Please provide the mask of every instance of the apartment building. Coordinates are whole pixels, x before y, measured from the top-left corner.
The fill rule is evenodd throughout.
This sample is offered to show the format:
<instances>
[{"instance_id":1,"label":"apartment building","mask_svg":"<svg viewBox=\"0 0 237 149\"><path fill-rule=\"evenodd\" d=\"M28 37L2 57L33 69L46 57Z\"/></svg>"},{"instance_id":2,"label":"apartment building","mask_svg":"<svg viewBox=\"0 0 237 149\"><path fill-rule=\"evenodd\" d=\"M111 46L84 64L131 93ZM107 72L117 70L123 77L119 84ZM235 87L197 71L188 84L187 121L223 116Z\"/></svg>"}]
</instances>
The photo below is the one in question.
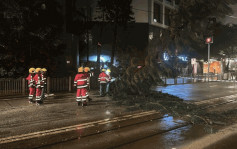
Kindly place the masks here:
<instances>
[{"instance_id":1,"label":"apartment building","mask_svg":"<svg viewBox=\"0 0 237 149\"><path fill-rule=\"evenodd\" d=\"M134 13L134 23L130 23L126 28L120 27L118 29L118 48L125 49L131 47L138 49L143 57L144 59L147 52L147 48L152 40L156 40L162 36L162 30L168 30L170 23L169 13L173 9L178 9L179 0L132 0L132 10ZM101 29L99 26L95 25L89 30L87 32L84 39L80 39L76 34L76 30L69 30L70 26L73 26L73 22L69 19L73 20L73 11L80 10L86 15L90 17L89 21L99 21L94 19L97 14L96 7L97 0L67 0L66 5L65 13L67 16L67 32L71 34L69 42L71 45L70 47L73 52L71 52L74 60L71 61L76 61L77 66L79 66L79 61L84 62L88 60L91 61L96 61L98 41L100 41L101 47L101 53L102 61L110 61L110 57L112 49L113 37L113 25L104 23L103 27L101 34Z\"/></svg>"}]
</instances>

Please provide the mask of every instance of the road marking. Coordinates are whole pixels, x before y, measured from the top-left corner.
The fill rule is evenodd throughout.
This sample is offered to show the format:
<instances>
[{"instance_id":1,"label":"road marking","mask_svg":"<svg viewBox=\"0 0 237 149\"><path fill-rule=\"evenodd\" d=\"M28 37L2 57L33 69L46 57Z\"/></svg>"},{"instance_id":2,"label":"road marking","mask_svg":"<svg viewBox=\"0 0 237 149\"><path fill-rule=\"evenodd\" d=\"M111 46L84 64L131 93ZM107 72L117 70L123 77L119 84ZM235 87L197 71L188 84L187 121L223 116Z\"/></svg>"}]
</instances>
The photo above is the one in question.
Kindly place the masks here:
<instances>
[{"instance_id":1,"label":"road marking","mask_svg":"<svg viewBox=\"0 0 237 149\"><path fill-rule=\"evenodd\" d=\"M47 130L36 132L25 134L14 136L4 138L0 138L0 144L9 143L13 142L18 141L35 138L37 137L44 136L61 133L64 132L72 131L77 130L88 128L98 125L101 125L109 123L117 122L121 121L128 120L135 118L146 116L154 114L158 114L159 112L152 110L153 111L149 111L132 114L128 115L115 117L111 119L97 120L99 121L90 122L76 125L59 128L48 130Z\"/></svg>"}]
</instances>

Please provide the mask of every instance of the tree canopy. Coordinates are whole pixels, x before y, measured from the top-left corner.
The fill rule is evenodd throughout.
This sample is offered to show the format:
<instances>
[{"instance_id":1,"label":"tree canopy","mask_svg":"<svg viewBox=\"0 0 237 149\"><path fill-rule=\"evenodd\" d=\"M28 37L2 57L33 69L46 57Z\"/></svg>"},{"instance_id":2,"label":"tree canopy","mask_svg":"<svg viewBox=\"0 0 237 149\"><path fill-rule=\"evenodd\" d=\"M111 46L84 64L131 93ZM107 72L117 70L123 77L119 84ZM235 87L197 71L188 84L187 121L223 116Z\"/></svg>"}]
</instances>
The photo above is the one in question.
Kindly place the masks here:
<instances>
[{"instance_id":1,"label":"tree canopy","mask_svg":"<svg viewBox=\"0 0 237 149\"><path fill-rule=\"evenodd\" d=\"M64 47L59 39L59 34L62 29L63 21L61 12L61 7L56 0L33 0L35 1L27 0L2 0L0 3L0 14L2 14L0 18L0 54L1 68L5 70L6 72L13 71L16 73L22 73L30 67L39 67L54 66L56 65L52 58L62 54L61 49ZM7 72L4 77L8 76ZM17 69L21 67L21 71Z\"/></svg>"},{"instance_id":2,"label":"tree canopy","mask_svg":"<svg viewBox=\"0 0 237 149\"><path fill-rule=\"evenodd\" d=\"M99 19L112 24L114 25L114 30L113 28L114 35L112 51L111 59L111 63L113 64L115 51L117 50L117 34L118 26L121 26L126 27L126 25L130 22L134 20L133 16L132 5L131 6L132 0L99 0L98 3L98 8L101 13L102 14L98 16Z\"/></svg>"},{"instance_id":3,"label":"tree canopy","mask_svg":"<svg viewBox=\"0 0 237 149\"><path fill-rule=\"evenodd\" d=\"M214 37L218 35L221 28L223 28L222 19L228 15L232 14L233 12L231 8L230 9L230 5L235 4L237 3L237 1L235 0L224 0L226 1L220 0L181 0L179 6L179 8L172 11L170 15L171 20L171 24L170 28L171 34L172 39L175 39L176 43L180 44L181 43L185 45L189 45L194 49L198 50L202 49L205 45L205 38L209 36L214 36Z\"/></svg>"}]
</instances>

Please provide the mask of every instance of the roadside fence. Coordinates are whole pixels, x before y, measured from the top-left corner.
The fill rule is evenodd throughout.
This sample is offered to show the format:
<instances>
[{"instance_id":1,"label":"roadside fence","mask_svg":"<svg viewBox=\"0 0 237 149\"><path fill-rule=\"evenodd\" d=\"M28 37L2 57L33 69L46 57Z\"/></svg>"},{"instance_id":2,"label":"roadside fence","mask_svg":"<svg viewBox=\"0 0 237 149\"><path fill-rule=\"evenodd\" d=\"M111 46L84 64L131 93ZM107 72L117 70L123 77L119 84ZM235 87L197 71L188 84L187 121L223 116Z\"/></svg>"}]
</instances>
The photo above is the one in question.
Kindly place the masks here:
<instances>
[{"instance_id":1,"label":"roadside fence","mask_svg":"<svg viewBox=\"0 0 237 149\"><path fill-rule=\"evenodd\" d=\"M182 76L179 76L175 78L169 78L162 76L161 78L163 81L164 85L168 85L183 84L193 83L204 82L208 82L208 75L206 74L202 75L188 76L180 77ZM227 77L221 74L209 74L209 82L220 81L225 81L230 82L235 81L236 78L234 77Z\"/></svg>"},{"instance_id":2,"label":"roadside fence","mask_svg":"<svg viewBox=\"0 0 237 149\"><path fill-rule=\"evenodd\" d=\"M19 78L15 79L11 78L0 78L0 96L13 95L24 95L28 94L29 91L27 81L23 78ZM47 77L46 93L65 92L70 92L74 89L73 86L73 81L71 76L67 76L69 77ZM173 78L161 77L163 81L164 85L184 84L202 82L208 82L208 75L204 74L204 75L189 76ZM222 75L220 74L210 74L209 77L209 81L225 81L234 82L236 79L234 75L234 77ZM93 81L91 80L92 85Z\"/></svg>"},{"instance_id":3,"label":"roadside fence","mask_svg":"<svg viewBox=\"0 0 237 149\"><path fill-rule=\"evenodd\" d=\"M23 95L28 94L29 90L28 89L28 84L25 78L19 78L15 79L11 78L0 78L0 96L13 95ZM70 92L72 91L73 81L71 76L67 77L60 77L62 78L54 77L47 77L46 93L58 92L63 92L61 91Z\"/></svg>"}]
</instances>

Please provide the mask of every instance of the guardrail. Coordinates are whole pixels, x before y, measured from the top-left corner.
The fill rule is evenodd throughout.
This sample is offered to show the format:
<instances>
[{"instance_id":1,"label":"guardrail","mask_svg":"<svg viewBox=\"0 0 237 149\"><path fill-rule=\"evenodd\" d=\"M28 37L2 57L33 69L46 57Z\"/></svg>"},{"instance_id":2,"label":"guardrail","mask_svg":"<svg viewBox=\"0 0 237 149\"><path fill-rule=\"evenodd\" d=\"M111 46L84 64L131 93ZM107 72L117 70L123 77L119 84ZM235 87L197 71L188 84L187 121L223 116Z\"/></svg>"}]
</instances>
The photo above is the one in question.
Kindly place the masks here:
<instances>
[{"instance_id":1,"label":"guardrail","mask_svg":"<svg viewBox=\"0 0 237 149\"><path fill-rule=\"evenodd\" d=\"M21 94L23 95L28 94L29 90L28 89L28 85L26 80L24 79L26 78L19 78L15 79L11 78L1 78L0 81L0 96L11 95L17 95ZM47 77L47 83L46 92L48 93L65 91L66 92L71 92L73 88L73 81L71 76L67 77L60 77L62 78L54 77ZM164 83L164 85L181 84L193 83L202 82L207 82L208 80L208 76L206 75L197 75L194 77L183 77L171 78L161 77ZM223 75L209 75L209 81L222 81ZM237 78L232 78L230 79L234 80Z\"/></svg>"},{"instance_id":2,"label":"guardrail","mask_svg":"<svg viewBox=\"0 0 237 149\"><path fill-rule=\"evenodd\" d=\"M163 81L164 85L167 85L182 84L194 83L201 82L208 82L208 75L206 74L204 75L197 75L193 77L193 76L180 77L180 76L176 78L172 78L162 77L161 78ZM210 74L209 77L209 82L218 81L224 81L223 76L224 75L218 74ZM230 78L233 80L235 80L235 78ZM226 78L225 80L227 80Z\"/></svg>"},{"instance_id":3,"label":"guardrail","mask_svg":"<svg viewBox=\"0 0 237 149\"><path fill-rule=\"evenodd\" d=\"M11 78L1 78L0 81L0 96L11 95L17 95L21 94L23 95L28 94L28 85L26 80L24 79L26 78L19 78L15 79ZM70 76L68 77L57 78L55 77L47 77L47 83L46 92L49 93L54 92L67 91L71 92L72 90L72 84L73 86L72 77Z\"/></svg>"}]
</instances>

